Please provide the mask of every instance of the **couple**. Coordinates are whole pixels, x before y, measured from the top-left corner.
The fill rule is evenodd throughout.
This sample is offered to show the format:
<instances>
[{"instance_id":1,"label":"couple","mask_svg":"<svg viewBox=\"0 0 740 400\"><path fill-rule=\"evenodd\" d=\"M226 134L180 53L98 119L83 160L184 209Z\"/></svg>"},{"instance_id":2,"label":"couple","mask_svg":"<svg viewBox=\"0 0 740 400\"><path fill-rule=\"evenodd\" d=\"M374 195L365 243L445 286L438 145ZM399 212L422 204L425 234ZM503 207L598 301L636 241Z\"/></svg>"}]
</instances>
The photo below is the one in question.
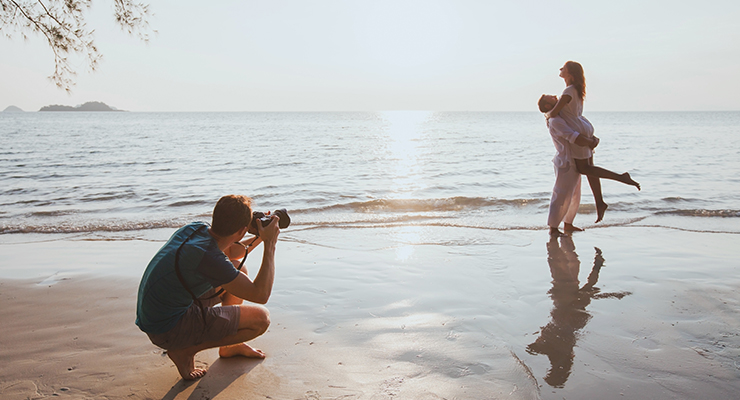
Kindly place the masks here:
<instances>
[{"instance_id":1,"label":"couple","mask_svg":"<svg viewBox=\"0 0 740 400\"><path fill-rule=\"evenodd\" d=\"M552 235L562 235L558 228L560 223L564 220L564 230L568 232L583 230L574 226L573 221L580 205L581 189L581 175L587 176L596 203L597 217L596 222L601 221L608 206L603 199L600 178L610 179L634 186L640 191L640 184L630 178L629 173L618 174L593 164L593 150L599 143L599 139L593 135L594 129L590 122L582 115L583 106L586 90L585 79L582 66L575 61L568 61L559 71L567 86L559 99L553 95L542 95L538 102L539 110L545 114L550 133L557 152L553 162L555 167L556 179L549 208L548 225Z\"/></svg>"}]
</instances>

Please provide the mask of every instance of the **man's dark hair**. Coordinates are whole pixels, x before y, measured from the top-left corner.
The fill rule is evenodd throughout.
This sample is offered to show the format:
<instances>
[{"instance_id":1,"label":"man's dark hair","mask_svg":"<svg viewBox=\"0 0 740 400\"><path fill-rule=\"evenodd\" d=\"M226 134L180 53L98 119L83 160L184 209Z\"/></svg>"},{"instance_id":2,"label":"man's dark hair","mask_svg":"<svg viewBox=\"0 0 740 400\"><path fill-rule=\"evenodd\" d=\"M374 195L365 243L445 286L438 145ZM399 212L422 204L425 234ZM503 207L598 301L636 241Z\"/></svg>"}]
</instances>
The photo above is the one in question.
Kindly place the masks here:
<instances>
[{"instance_id":1,"label":"man's dark hair","mask_svg":"<svg viewBox=\"0 0 740 400\"><path fill-rule=\"evenodd\" d=\"M250 224L252 216L251 203L251 198L241 195L228 195L220 198L213 210L212 223L211 229L217 236L228 236L235 233Z\"/></svg>"},{"instance_id":2,"label":"man's dark hair","mask_svg":"<svg viewBox=\"0 0 740 400\"><path fill-rule=\"evenodd\" d=\"M548 95L543 94L539 99L537 105L538 103L538 105L540 112L544 113L548 111L548 105L545 99L545 97Z\"/></svg>"}]
</instances>

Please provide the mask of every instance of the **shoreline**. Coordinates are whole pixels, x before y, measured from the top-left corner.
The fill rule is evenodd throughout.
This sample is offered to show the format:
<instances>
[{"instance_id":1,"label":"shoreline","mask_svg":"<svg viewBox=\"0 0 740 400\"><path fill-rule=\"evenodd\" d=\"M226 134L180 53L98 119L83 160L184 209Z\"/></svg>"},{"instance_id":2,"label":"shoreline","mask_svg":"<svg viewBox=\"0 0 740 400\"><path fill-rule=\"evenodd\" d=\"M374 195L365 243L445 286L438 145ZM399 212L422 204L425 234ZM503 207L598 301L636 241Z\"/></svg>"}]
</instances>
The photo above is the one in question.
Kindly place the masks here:
<instances>
[{"instance_id":1,"label":"shoreline","mask_svg":"<svg viewBox=\"0 0 740 400\"><path fill-rule=\"evenodd\" d=\"M149 240L157 233L142 233L143 240L113 241L60 240L52 242L3 244L0 248L0 357L7 361L0 366L0 397L9 399L42 398L52 396L126 398L335 398L358 399L391 398L544 398L731 398L740 387L740 289L740 240L734 234L696 233L646 227L614 227L574 234L571 241L551 243L545 231L493 232L494 238L482 245L449 246L408 244L412 232L422 244L425 231L391 232L382 229L348 230L341 243L332 243L327 235L311 232L313 243L302 241L299 233L289 235L296 240L279 242L275 289L268 305L273 323L266 334L251 343L267 352L267 360L219 359L214 348L198 354L196 363L209 366L209 374L192 384L181 381L173 364L134 325L135 296L141 271L162 242ZM254 276L260 257L249 257L250 276ZM42 272L20 280L8 277L31 271ZM594 288L585 287L596 273ZM568 373L556 374L560 365Z\"/></svg>"}]
</instances>

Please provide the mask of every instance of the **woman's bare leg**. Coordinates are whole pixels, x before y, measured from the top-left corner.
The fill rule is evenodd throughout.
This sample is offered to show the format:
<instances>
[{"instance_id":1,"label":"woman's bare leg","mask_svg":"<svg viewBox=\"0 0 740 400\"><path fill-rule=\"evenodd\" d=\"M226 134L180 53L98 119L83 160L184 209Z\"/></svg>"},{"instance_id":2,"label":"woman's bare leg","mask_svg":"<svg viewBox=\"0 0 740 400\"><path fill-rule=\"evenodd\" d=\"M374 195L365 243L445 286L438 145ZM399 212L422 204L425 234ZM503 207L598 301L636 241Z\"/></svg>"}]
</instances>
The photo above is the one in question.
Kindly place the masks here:
<instances>
[{"instance_id":1,"label":"woman's bare leg","mask_svg":"<svg viewBox=\"0 0 740 400\"><path fill-rule=\"evenodd\" d=\"M593 166L593 159L592 157L588 159L575 159L576 166L579 173L586 175L594 197L597 215L596 223L600 222L603 218L608 205L604 201L599 176L592 174L595 172L595 168L602 170L617 176L617 175L605 169Z\"/></svg>"},{"instance_id":2,"label":"woman's bare leg","mask_svg":"<svg viewBox=\"0 0 740 400\"><path fill-rule=\"evenodd\" d=\"M600 222L603 218L606 210L608 208L608 204L604 202L600 182L600 178L592 176L587 176L588 181L592 191L595 201L597 216L596 223Z\"/></svg>"},{"instance_id":3,"label":"woman's bare leg","mask_svg":"<svg viewBox=\"0 0 740 400\"><path fill-rule=\"evenodd\" d=\"M593 165L593 158L589 158L588 160L584 159L575 159L577 168L580 173L589 177L594 177L613 180L629 185L635 186L639 190L641 189L640 184L630 178L632 177L627 172L620 174L615 173L606 169Z\"/></svg>"}]
</instances>

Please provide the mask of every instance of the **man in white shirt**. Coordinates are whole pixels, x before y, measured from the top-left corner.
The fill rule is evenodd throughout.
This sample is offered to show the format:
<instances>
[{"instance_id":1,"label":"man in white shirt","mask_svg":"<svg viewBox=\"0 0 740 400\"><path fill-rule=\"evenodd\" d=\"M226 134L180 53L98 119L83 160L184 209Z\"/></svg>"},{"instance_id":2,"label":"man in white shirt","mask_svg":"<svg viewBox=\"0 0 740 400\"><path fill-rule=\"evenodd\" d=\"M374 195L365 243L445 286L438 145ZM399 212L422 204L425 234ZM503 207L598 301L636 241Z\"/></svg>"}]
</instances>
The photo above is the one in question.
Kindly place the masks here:
<instances>
[{"instance_id":1,"label":"man in white shirt","mask_svg":"<svg viewBox=\"0 0 740 400\"><path fill-rule=\"evenodd\" d=\"M599 144L599 138L592 136L582 135L570 128L566 122L560 117L551 117L546 121L557 153L553 160L556 176L556 181L554 186L549 209L548 224L552 235L563 235L558 229L560 222L564 221L564 231L569 232L583 230L574 226L573 221L577 213L580 204L581 190L581 176L576 167L572 154L575 146L583 146L593 149ZM551 95L542 95L538 102L539 110L545 114L557 104L557 96Z\"/></svg>"}]
</instances>

